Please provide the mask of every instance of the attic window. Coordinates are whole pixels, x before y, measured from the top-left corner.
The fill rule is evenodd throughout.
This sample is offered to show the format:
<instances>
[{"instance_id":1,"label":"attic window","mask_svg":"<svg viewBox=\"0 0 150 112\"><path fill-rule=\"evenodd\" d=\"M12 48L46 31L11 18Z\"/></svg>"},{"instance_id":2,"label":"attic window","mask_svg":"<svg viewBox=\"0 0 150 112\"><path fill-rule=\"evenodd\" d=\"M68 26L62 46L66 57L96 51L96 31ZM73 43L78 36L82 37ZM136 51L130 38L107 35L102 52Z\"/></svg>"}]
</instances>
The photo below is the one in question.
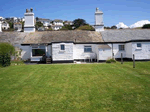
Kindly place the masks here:
<instances>
[{"instance_id":1,"label":"attic window","mask_svg":"<svg viewBox=\"0 0 150 112\"><path fill-rule=\"evenodd\" d=\"M61 49L61 50L65 50L65 45L63 44L60 45Z\"/></svg>"}]
</instances>

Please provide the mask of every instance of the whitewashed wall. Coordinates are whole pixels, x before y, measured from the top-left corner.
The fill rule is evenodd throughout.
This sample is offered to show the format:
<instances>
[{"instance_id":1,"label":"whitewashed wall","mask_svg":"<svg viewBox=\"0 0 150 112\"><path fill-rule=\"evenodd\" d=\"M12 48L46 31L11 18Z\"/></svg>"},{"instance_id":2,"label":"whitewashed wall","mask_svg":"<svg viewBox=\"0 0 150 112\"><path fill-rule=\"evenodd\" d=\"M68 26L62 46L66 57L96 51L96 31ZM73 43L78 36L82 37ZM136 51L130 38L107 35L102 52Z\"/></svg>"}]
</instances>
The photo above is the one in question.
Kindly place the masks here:
<instances>
[{"instance_id":1,"label":"whitewashed wall","mask_svg":"<svg viewBox=\"0 0 150 112\"><path fill-rule=\"evenodd\" d=\"M61 61L66 60L73 60L73 43L53 43L52 46L52 55L53 61L58 61L63 60ZM65 46L65 50L63 51L61 51L60 46L62 44L66 45Z\"/></svg>"},{"instance_id":2,"label":"whitewashed wall","mask_svg":"<svg viewBox=\"0 0 150 112\"><path fill-rule=\"evenodd\" d=\"M132 54L135 54L135 59L138 60L150 59L150 42L133 42L132 45ZM141 49L137 48L137 43L141 43L142 46Z\"/></svg>"},{"instance_id":3,"label":"whitewashed wall","mask_svg":"<svg viewBox=\"0 0 150 112\"><path fill-rule=\"evenodd\" d=\"M121 58L121 53L123 53L123 58L127 57L126 56L126 46L124 51L119 51L119 45L126 45L122 43L118 44L120 43L116 44L113 44L113 48L114 58Z\"/></svg>"},{"instance_id":4,"label":"whitewashed wall","mask_svg":"<svg viewBox=\"0 0 150 112\"><path fill-rule=\"evenodd\" d=\"M31 57L30 46L21 46L20 44L16 44L13 46L18 47L21 49L22 49L21 56L22 60L26 60L31 58L30 55Z\"/></svg>"},{"instance_id":5,"label":"whitewashed wall","mask_svg":"<svg viewBox=\"0 0 150 112\"><path fill-rule=\"evenodd\" d=\"M132 58L132 43L126 43L125 46L126 56L124 57L128 58Z\"/></svg>"},{"instance_id":6,"label":"whitewashed wall","mask_svg":"<svg viewBox=\"0 0 150 112\"><path fill-rule=\"evenodd\" d=\"M73 52L73 58L76 59L90 59L87 57L90 57L92 59L97 59L97 50L96 52L97 48L97 45L95 44L74 44L74 45L73 49L74 47ZM92 46L92 53L85 53L84 50L84 46Z\"/></svg>"},{"instance_id":7,"label":"whitewashed wall","mask_svg":"<svg viewBox=\"0 0 150 112\"><path fill-rule=\"evenodd\" d=\"M105 60L113 58L112 57L112 50L110 49L99 49L98 52L99 50L98 60Z\"/></svg>"}]
</instances>

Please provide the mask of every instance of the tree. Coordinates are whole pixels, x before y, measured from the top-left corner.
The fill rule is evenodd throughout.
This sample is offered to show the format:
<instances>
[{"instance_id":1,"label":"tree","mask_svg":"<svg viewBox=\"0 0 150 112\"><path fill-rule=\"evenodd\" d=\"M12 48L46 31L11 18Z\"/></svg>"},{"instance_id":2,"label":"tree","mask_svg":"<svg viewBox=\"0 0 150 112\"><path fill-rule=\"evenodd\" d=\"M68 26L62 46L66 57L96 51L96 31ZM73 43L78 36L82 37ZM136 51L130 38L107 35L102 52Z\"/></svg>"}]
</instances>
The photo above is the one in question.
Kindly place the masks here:
<instances>
[{"instance_id":1,"label":"tree","mask_svg":"<svg viewBox=\"0 0 150 112\"><path fill-rule=\"evenodd\" d=\"M117 29L117 27L115 25L110 28L112 29Z\"/></svg>"},{"instance_id":2,"label":"tree","mask_svg":"<svg viewBox=\"0 0 150 112\"><path fill-rule=\"evenodd\" d=\"M80 27L76 29L79 30L86 30L91 31L95 31L95 30L92 26L88 25L82 25L84 26L80 26Z\"/></svg>"},{"instance_id":3,"label":"tree","mask_svg":"<svg viewBox=\"0 0 150 112\"><path fill-rule=\"evenodd\" d=\"M109 27L104 27L104 29L112 29Z\"/></svg>"},{"instance_id":4,"label":"tree","mask_svg":"<svg viewBox=\"0 0 150 112\"><path fill-rule=\"evenodd\" d=\"M65 25L59 30L72 30L72 26L70 25Z\"/></svg>"},{"instance_id":5,"label":"tree","mask_svg":"<svg viewBox=\"0 0 150 112\"><path fill-rule=\"evenodd\" d=\"M10 29L13 29L13 23L12 22L8 22Z\"/></svg>"},{"instance_id":6,"label":"tree","mask_svg":"<svg viewBox=\"0 0 150 112\"><path fill-rule=\"evenodd\" d=\"M22 24L22 31L24 28L24 21L19 22Z\"/></svg>"},{"instance_id":7,"label":"tree","mask_svg":"<svg viewBox=\"0 0 150 112\"><path fill-rule=\"evenodd\" d=\"M145 29L150 29L150 24L145 24L145 26L144 24L142 28Z\"/></svg>"},{"instance_id":8,"label":"tree","mask_svg":"<svg viewBox=\"0 0 150 112\"><path fill-rule=\"evenodd\" d=\"M87 25L86 21L83 19L75 19L73 22L75 29L81 26L86 25Z\"/></svg>"},{"instance_id":9,"label":"tree","mask_svg":"<svg viewBox=\"0 0 150 112\"><path fill-rule=\"evenodd\" d=\"M14 55L15 53L15 49L11 44L7 43L0 43L0 65L4 67L11 65L10 64L11 59L11 55Z\"/></svg>"},{"instance_id":10,"label":"tree","mask_svg":"<svg viewBox=\"0 0 150 112\"><path fill-rule=\"evenodd\" d=\"M43 27L43 23L39 22L38 23L37 21L35 26L37 30L39 27Z\"/></svg>"}]
</instances>

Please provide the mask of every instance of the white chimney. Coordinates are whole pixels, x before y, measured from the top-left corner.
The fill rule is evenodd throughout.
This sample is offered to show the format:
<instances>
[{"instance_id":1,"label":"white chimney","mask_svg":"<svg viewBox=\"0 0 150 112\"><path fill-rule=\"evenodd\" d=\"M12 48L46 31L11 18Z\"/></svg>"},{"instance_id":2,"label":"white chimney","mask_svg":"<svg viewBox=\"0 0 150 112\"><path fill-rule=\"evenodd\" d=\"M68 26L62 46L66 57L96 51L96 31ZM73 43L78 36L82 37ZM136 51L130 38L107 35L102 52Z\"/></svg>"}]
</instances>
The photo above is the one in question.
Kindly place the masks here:
<instances>
[{"instance_id":1,"label":"white chimney","mask_svg":"<svg viewBox=\"0 0 150 112\"><path fill-rule=\"evenodd\" d=\"M2 22L0 20L0 32L2 32Z\"/></svg>"},{"instance_id":2,"label":"white chimney","mask_svg":"<svg viewBox=\"0 0 150 112\"><path fill-rule=\"evenodd\" d=\"M30 10L26 9L26 13L24 14L25 18L24 31L25 32L35 32L35 22L34 15L32 7Z\"/></svg>"},{"instance_id":3,"label":"white chimney","mask_svg":"<svg viewBox=\"0 0 150 112\"><path fill-rule=\"evenodd\" d=\"M95 28L95 31L100 32L100 31L104 31L104 27L103 18L103 12L101 11L97 8L96 7L95 18L95 26L94 24Z\"/></svg>"}]
</instances>

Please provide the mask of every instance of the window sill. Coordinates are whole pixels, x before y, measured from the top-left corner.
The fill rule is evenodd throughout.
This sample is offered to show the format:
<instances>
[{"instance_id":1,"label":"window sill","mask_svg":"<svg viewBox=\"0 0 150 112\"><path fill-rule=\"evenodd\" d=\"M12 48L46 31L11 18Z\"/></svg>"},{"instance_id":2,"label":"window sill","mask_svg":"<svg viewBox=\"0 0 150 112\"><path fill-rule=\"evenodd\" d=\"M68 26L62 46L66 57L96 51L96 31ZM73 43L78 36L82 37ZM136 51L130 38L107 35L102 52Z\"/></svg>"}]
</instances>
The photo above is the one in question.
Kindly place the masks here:
<instances>
[{"instance_id":1,"label":"window sill","mask_svg":"<svg viewBox=\"0 0 150 112\"><path fill-rule=\"evenodd\" d=\"M140 47L135 48L138 50L139 50L143 49Z\"/></svg>"},{"instance_id":2,"label":"window sill","mask_svg":"<svg viewBox=\"0 0 150 112\"><path fill-rule=\"evenodd\" d=\"M65 52L65 50L61 50L58 52Z\"/></svg>"}]
</instances>

